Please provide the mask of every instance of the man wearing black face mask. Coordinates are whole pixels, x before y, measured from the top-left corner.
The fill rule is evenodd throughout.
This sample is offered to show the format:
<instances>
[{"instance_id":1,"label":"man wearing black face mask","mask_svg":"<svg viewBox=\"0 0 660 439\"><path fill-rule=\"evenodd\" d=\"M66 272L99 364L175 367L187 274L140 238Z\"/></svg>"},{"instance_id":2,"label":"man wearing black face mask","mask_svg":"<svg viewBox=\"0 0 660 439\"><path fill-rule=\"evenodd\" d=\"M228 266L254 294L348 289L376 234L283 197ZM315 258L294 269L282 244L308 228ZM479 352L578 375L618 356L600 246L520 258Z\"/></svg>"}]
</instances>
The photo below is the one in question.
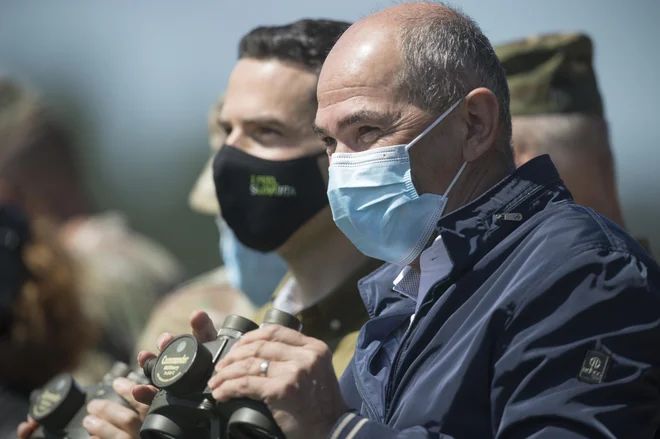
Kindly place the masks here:
<instances>
[{"instance_id":1,"label":"man wearing black face mask","mask_svg":"<svg viewBox=\"0 0 660 439\"><path fill-rule=\"evenodd\" d=\"M274 294L274 301L262 309L254 319L260 322L264 310L272 306L300 316L304 332L327 343L333 352L333 364L337 374L341 374L353 355L357 329L369 318L357 291L357 281L382 264L363 256L333 223L326 192L328 160L324 146L311 128L316 108L315 92L318 74L328 52L350 23L323 20L302 20L289 25L254 29L243 38L239 47L239 60L231 76L218 122L228 134L225 145L218 152L214 162L214 180L223 218L244 245L263 252L277 251L288 264L290 271Z\"/></svg>"},{"instance_id":2,"label":"man wearing black face mask","mask_svg":"<svg viewBox=\"0 0 660 439\"><path fill-rule=\"evenodd\" d=\"M214 180L222 217L244 245L263 252L276 251L286 262L290 271L275 292L273 302L263 308L275 307L298 315L306 335L322 340L333 350L333 364L336 375L340 375L352 357L359 328L369 319L357 288L357 281L383 264L363 255L334 224L327 197L328 160L323 143L312 129L316 108L315 92L319 72L327 54L349 23L326 20L303 20L287 25L254 29L240 41L239 60L232 73L217 123L228 134L214 161ZM136 417L121 417L116 405L106 404L85 428L96 437L109 438L121 434L137 438L139 423ZM202 342L215 338L216 333L207 313L197 312L191 316L193 331ZM149 403L155 392L149 386L135 386L131 394L141 402ZM20 437L25 439L36 424L22 426ZM138 356L141 364L154 354L143 352ZM253 320L262 322L263 309ZM160 336L159 343L169 338Z\"/></svg>"}]
</instances>

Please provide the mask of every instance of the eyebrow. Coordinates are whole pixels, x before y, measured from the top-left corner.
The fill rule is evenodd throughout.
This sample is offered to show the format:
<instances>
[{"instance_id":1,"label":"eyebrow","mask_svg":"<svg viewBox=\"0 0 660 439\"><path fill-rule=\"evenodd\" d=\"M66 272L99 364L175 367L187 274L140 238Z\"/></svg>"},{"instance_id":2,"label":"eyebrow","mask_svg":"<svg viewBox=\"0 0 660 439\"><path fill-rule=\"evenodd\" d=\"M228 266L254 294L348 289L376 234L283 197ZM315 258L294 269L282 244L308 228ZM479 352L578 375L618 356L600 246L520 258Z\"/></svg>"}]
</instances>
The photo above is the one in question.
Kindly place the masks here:
<instances>
[{"instance_id":1,"label":"eyebrow","mask_svg":"<svg viewBox=\"0 0 660 439\"><path fill-rule=\"evenodd\" d=\"M255 118L243 119L243 124L262 125L266 125L276 127L283 130L287 129L287 125L281 121L277 119L269 117L257 117ZM232 123L228 120L217 117L217 123L222 124L228 124Z\"/></svg>"},{"instance_id":2,"label":"eyebrow","mask_svg":"<svg viewBox=\"0 0 660 439\"><path fill-rule=\"evenodd\" d=\"M338 130L342 130L349 126L361 123L366 122L382 125L391 125L398 116L391 114L387 114L366 110L361 110L341 118L337 124ZM313 122L312 129L318 134L323 135L327 135L325 130L314 123Z\"/></svg>"}]
</instances>

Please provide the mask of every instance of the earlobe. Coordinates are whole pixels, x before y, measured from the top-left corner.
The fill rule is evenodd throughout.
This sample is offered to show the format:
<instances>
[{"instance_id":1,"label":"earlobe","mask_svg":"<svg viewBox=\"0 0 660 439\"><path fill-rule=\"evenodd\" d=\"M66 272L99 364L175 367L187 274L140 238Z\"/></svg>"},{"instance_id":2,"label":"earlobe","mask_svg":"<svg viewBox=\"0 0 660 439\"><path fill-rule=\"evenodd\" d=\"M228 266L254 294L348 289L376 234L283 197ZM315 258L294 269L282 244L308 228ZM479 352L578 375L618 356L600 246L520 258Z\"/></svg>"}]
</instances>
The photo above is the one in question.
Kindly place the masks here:
<instances>
[{"instance_id":1,"label":"earlobe","mask_svg":"<svg viewBox=\"0 0 660 439\"><path fill-rule=\"evenodd\" d=\"M495 95L489 90L485 88L478 88L469 93L465 100L468 127L463 154L465 160L471 162L477 159L485 153L492 147L496 140L499 127L499 104Z\"/></svg>"}]
</instances>

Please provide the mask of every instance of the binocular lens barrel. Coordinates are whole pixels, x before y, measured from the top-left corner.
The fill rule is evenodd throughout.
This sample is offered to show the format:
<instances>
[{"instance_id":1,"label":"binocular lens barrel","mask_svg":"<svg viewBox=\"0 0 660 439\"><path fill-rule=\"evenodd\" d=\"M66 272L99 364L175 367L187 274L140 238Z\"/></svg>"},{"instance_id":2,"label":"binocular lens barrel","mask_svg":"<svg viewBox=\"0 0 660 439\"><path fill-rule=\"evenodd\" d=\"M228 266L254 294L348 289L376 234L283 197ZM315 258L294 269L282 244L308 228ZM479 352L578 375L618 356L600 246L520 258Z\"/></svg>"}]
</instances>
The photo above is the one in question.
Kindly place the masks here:
<instances>
[{"instance_id":1,"label":"binocular lens barrel","mask_svg":"<svg viewBox=\"0 0 660 439\"><path fill-rule=\"evenodd\" d=\"M296 331L300 331L302 329L302 325L300 321L294 316L285 312L272 308L266 312L263 322L262 327L271 324L276 324L287 327Z\"/></svg>"}]
</instances>

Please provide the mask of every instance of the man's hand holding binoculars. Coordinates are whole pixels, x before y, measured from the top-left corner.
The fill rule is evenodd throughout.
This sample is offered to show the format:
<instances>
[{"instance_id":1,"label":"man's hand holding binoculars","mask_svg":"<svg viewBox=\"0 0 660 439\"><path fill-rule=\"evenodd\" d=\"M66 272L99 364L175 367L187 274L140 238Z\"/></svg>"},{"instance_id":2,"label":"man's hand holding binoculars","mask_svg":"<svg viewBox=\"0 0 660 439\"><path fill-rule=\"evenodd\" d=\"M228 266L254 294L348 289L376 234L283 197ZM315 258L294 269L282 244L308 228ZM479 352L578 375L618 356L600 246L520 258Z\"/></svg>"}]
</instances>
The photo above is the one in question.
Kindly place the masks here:
<instances>
[{"instance_id":1,"label":"man's hand holding binoculars","mask_svg":"<svg viewBox=\"0 0 660 439\"><path fill-rule=\"evenodd\" d=\"M275 420L288 439L305 438L326 438L337 419L343 415L347 409L342 397L332 364L331 352L323 342L303 335L297 331L278 325L271 325L245 333L225 357L216 364L216 373L209 381L213 396L219 403L237 398L246 398L263 401L271 411ZM190 317L194 336L202 343L216 338L216 331L208 315L203 312L196 312ZM150 386L136 386L133 393L137 399L146 404L150 404L156 392ZM166 333L159 336L158 349L162 350L174 337ZM149 359L156 357L154 353L144 351L139 354L138 361L142 367Z\"/></svg>"},{"instance_id":2,"label":"man's hand holding binoculars","mask_svg":"<svg viewBox=\"0 0 660 439\"><path fill-rule=\"evenodd\" d=\"M347 408L341 394L332 364L332 353L323 342L282 326L272 325L245 334L216 366L216 373L209 381L214 399L221 402L236 398L247 398L264 401L272 413L275 420L288 439L303 438L327 438L334 424L345 412Z\"/></svg>"}]
</instances>

